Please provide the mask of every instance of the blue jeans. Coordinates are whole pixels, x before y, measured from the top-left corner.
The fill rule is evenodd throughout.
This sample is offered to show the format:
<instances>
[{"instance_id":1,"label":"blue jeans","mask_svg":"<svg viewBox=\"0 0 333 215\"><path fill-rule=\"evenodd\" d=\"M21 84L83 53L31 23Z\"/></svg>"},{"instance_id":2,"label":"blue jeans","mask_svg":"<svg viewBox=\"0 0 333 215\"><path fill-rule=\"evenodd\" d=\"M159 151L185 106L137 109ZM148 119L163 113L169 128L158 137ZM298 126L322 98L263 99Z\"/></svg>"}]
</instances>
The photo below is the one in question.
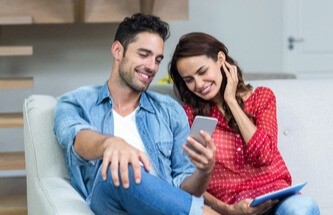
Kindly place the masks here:
<instances>
[{"instance_id":1,"label":"blue jeans","mask_svg":"<svg viewBox=\"0 0 333 215\"><path fill-rule=\"evenodd\" d=\"M320 211L318 206L316 202L310 197L305 195L296 194L280 201L275 208L274 213L276 215L320 215Z\"/></svg>"},{"instance_id":2,"label":"blue jeans","mask_svg":"<svg viewBox=\"0 0 333 215\"><path fill-rule=\"evenodd\" d=\"M106 181L103 181L99 170L100 175L94 183L92 194L90 201L90 206L94 213L98 215L101 214L147 214L151 215L156 214L202 214L203 198L197 198L182 190L173 186L160 178L147 173L142 167L141 175L142 173L142 179L140 184L136 184L134 181L132 165L129 165L129 174L130 186L126 189L123 188L122 183L118 188L113 183L110 170L108 173L108 177Z\"/></svg>"}]
</instances>

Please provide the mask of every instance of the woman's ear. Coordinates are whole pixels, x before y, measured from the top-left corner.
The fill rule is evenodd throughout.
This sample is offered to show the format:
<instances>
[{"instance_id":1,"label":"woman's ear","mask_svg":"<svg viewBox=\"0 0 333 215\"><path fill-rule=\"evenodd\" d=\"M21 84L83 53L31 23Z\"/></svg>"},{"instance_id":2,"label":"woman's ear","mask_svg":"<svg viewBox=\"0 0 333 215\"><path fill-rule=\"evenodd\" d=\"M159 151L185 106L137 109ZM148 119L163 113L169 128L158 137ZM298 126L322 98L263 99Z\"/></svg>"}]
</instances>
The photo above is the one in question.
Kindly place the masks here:
<instances>
[{"instance_id":1,"label":"woman's ear","mask_svg":"<svg viewBox=\"0 0 333 215\"><path fill-rule=\"evenodd\" d=\"M221 66L222 64L226 59L226 58L225 54L221 51L219 51L218 54L218 61Z\"/></svg>"},{"instance_id":2,"label":"woman's ear","mask_svg":"<svg viewBox=\"0 0 333 215\"><path fill-rule=\"evenodd\" d=\"M119 41L115 41L112 45L111 49L112 55L113 55L115 60L119 60L121 59L123 55L123 51L124 49L122 45Z\"/></svg>"}]
</instances>

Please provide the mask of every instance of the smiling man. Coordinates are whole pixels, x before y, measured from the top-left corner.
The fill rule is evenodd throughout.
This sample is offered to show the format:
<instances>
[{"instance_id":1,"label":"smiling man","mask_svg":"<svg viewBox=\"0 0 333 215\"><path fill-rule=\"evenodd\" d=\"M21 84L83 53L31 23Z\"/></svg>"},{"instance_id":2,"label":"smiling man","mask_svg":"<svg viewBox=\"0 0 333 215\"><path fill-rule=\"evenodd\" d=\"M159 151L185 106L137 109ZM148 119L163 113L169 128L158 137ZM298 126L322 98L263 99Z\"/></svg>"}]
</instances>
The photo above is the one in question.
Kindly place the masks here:
<instances>
[{"instance_id":1,"label":"smiling man","mask_svg":"<svg viewBox=\"0 0 333 215\"><path fill-rule=\"evenodd\" d=\"M189 130L188 120L182 107L174 100L167 96L152 92L147 90L155 75L163 58L164 44L169 35L169 25L158 18L150 15L136 14L131 17L127 17L119 26L111 49L114 60L110 77L103 86L83 87L63 95L58 102L55 112L55 124L54 131L60 144L64 151L73 186L87 202L96 214L215 214L210 208L203 206L203 200L202 196L208 184L215 160L215 148L208 134L203 134L207 144L206 148L202 147L193 164L189 159L182 147L186 143Z\"/></svg>"}]
</instances>

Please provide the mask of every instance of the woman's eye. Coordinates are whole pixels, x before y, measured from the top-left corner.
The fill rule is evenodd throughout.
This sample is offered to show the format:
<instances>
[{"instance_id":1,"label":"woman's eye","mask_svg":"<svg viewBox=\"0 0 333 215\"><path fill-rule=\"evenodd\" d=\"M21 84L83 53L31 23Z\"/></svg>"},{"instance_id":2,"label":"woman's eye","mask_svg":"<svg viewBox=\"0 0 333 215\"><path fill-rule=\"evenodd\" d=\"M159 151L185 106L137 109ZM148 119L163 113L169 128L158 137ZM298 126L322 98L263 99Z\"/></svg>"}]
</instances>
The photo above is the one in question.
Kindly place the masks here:
<instances>
[{"instance_id":1,"label":"woman's eye","mask_svg":"<svg viewBox=\"0 0 333 215\"><path fill-rule=\"evenodd\" d=\"M207 70L202 70L197 73L200 75L201 75L205 74Z\"/></svg>"},{"instance_id":2,"label":"woman's eye","mask_svg":"<svg viewBox=\"0 0 333 215\"><path fill-rule=\"evenodd\" d=\"M191 83L193 79L191 78L187 78L189 79L183 79L185 83Z\"/></svg>"}]
</instances>

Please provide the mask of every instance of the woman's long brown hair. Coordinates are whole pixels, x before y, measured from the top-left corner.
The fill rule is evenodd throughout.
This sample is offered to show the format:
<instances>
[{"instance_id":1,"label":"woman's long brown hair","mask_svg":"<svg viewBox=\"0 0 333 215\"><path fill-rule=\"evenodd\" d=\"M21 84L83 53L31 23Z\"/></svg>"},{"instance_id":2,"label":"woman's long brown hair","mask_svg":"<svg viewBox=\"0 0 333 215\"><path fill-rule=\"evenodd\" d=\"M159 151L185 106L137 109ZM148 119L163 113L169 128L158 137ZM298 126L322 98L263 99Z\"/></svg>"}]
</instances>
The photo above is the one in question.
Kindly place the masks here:
<instances>
[{"instance_id":1,"label":"woman's long brown hair","mask_svg":"<svg viewBox=\"0 0 333 215\"><path fill-rule=\"evenodd\" d=\"M226 61L232 65L236 65L237 67L238 83L236 93L236 99L241 108L244 110L244 102L240 95L253 89L252 86L244 83L242 72L240 68L235 61L229 56L227 47L213 36L199 32L193 32L185 35L181 37L176 47L171 61L169 65L169 73L173 81L177 91L179 91L175 93L179 94L181 101L193 108L195 115L202 115L209 116L210 114L212 103L197 96L188 89L183 79L180 75L177 66L177 62L182 58L204 55L216 61L218 60L218 54L221 50L225 55ZM222 97L222 107L224 111L224 116L231 128L238 133L240 133L239 129L229 107ZM222 67L221 66L221 71L223 78L220 91L223 98L227 82L227 78ZM253 116L247 114L252 119L255 123Z\"/></svg>"}]
</instances>

